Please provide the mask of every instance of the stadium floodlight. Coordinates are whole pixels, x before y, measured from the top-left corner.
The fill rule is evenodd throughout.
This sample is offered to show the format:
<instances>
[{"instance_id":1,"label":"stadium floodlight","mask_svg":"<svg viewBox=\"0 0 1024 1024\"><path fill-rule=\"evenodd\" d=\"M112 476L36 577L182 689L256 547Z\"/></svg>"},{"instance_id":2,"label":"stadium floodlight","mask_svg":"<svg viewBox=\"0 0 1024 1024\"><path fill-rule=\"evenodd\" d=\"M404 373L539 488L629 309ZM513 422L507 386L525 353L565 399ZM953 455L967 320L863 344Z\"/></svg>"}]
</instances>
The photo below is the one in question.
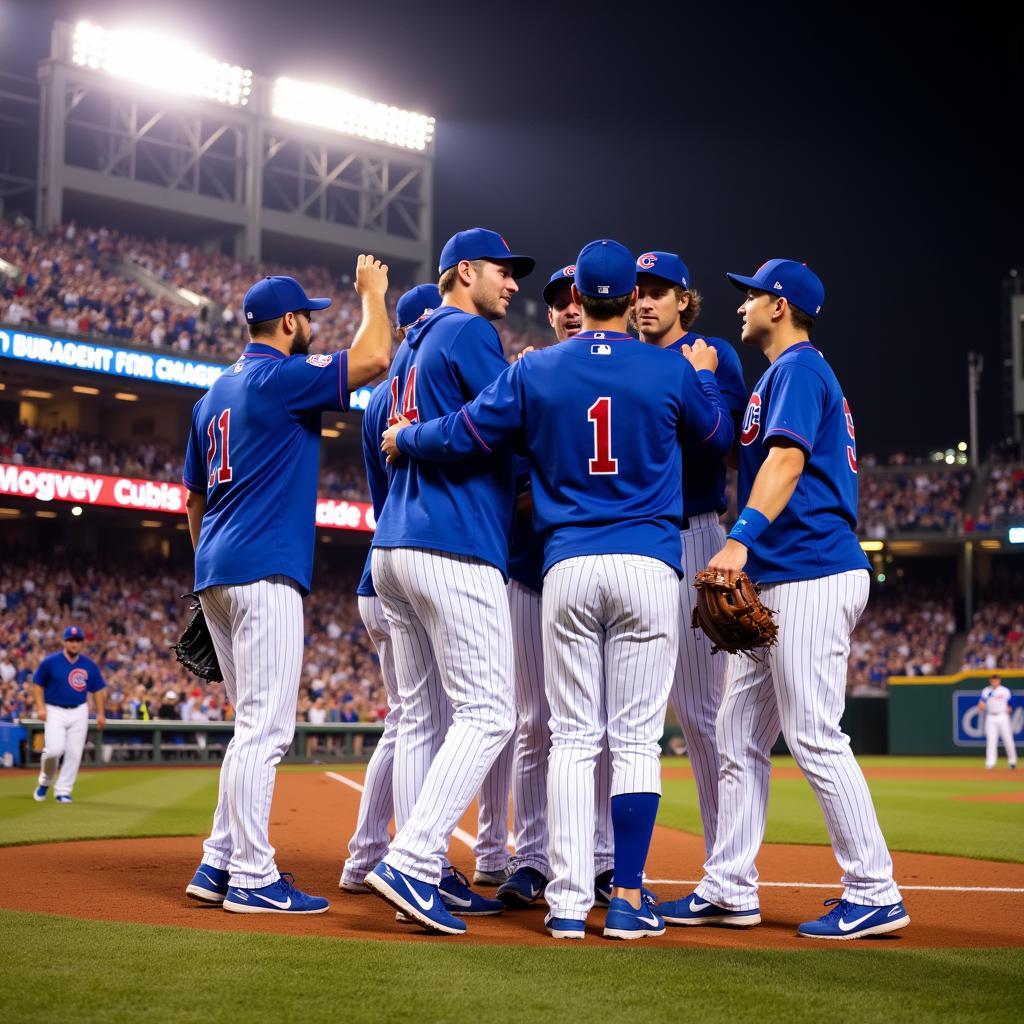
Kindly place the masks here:
<instances>
[{"instance_id":1,"label":"stadium floodlight","mask_svg":"<svg viewBox=\"0 0 1024 1024\"><path fill-rule=\"evenodd\" d=\"M1020 527L1011 527L1008 531L1008 541L1013 544L1024 544L1024 526Z\"/></svg>"},{"instance_id":2,"label":"stadium floodlight","mask_svg":"<svg viewBox=\"0 0 1024 1024\"><path fill-rule=\"evenodd\" d=\"M163 91L199 97L234 106L245 106L252 88L253 71L208 57L182 41L157 32L141 30L108 30L84 21L75 26L71 58L74 64L140 83Z\"/></svg>"},{"instance_id":3,"label":"stadium floodlight","mask_svg":"<svg viewBox=\"0 0 1024 1024\"><path fill-rule=\"evenodd\" d=\"M424 150L433 138L435 118L358 97L339 89L326 85L299 81L282 76L275 81L271 112L278 117L409 149Z\"/></svg>"}]
</instances>

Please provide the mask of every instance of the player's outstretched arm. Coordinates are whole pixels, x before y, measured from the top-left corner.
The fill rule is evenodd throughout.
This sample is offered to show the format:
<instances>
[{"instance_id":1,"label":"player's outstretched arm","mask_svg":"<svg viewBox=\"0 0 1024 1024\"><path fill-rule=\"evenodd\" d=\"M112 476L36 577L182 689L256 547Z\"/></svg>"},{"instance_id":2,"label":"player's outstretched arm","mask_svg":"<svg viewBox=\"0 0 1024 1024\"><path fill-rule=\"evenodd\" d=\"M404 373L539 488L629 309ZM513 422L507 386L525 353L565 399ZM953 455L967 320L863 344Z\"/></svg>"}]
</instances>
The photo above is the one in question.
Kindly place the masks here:
<instances>
[{"instance_id":1,"label":"player's outstretched arm","mask_svg":"<svg viewBox=\"0 0 1024 1024\"><path fill-rule=\"evenodd\" d=\"M348 353L347 382L349 390L353 390L368 383L387 370L390 363L392 335L385 302L388 283L388 266L370 255L360 255L357 260L355 288L362 301L362 321Z\"/></svg>"},{"instance_id":2,"label":"player's outstretched arm","mask_svg":"<svg viewBox=\"0 0 1024 1024\"><path fill-rule=\"evenodd\" d=\"M718 365L714 349L698 340L697 345L703 345L710 356L695 363L688 355L688 365L684 363L683 386L683 412L680 435L687 443L717 457L723 457L731 448L735 432L733 419L722 395L714 374L708 363Z\"/></svg>"},{"instance_id":3,"label":"player's outstretched arm","mask_svg":"<svg viewBox=\"0 0 1024 1024\"><path fill-rule=\"evenodd\" d=\"M398 453L423 461L452 461L482 454L491 454L494 449L512 440L522 429L524 421L524 407L522 381L522 362L509 367L473 400L454 413L403 429L401 423L385 432L384 451L391 441Z\"/></svg>"}]
</instances>

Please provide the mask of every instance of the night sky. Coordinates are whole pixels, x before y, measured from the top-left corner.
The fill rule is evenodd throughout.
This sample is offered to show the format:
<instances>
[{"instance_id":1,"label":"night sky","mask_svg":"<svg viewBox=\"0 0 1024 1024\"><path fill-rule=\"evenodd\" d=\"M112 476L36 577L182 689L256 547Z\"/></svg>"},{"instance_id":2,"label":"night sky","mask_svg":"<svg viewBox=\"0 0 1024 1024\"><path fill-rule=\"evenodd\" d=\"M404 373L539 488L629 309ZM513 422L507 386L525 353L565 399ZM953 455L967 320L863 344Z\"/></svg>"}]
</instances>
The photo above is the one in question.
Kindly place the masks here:
<instances>
[{"instance_id":1,"label":"night sky","mask_svg":"<svg viewBox=\"0 0 1024 1024\"><path fill-rule=\"evenodd\" d=\"M207 53L272 76L284 72L436 116L435 244L467 225L492 226L540 263L523 290L537 299L545 278L593 237L614 236L636 252L663 248L681 253L706 301L698 329L738 342L737 292L724 280L724 270L749 272L776 255L805 260L823 277L828 295L814 338L836 369L855 413L860 453L945 447L967 437L966 352L984 352L982 440L984 448L1002 436L1002 279L1013 266L1024 270L1024 80L1024 16L965 9L964 20L898 20L894 5L829 16L822 5L621 5L622 14L594 13L591 4L289 2L277 5L189 0L155 3L94 0L20 3L0 0L0 65L27 72L47 52L50 22L86 17L102 25L155 24L191 39ZM750 386L766 365L756 352L742 354Z\"/></svg>"}]
</instances>

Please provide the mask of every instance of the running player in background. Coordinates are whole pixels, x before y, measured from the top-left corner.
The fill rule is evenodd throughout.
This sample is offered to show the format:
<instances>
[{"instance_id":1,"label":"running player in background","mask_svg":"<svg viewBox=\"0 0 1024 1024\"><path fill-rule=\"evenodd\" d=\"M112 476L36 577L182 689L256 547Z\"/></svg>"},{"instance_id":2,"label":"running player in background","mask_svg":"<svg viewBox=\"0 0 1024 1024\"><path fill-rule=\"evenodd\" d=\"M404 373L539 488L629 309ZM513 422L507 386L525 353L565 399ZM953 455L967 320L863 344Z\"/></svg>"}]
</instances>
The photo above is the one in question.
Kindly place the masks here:
<instances>
[{"instance_id":1,"label":"running player in background","mask_svg":"<svg viewBox=\"0 0 1024 1024\"><path fill-rule=\"evenodd\" d=\"M197 557L195 583L224 678L225 694L236 710L234 733L225 753L212 832L204 844L203 859L185 893L237 913L323 913L329 902L301 891L278 871L268 829L277 765L293 739L304 641L302 598L311 587L322 411L347 409L350 390L367 383L388 369L392 338L385 302L388 268L370 256L359 256L354 285L362 300L362 322L349 351L309 355L312 313L331 304L328 298L310 298L295 279L281 276L264 278L248 290L243 306L251 340L240 357L194 407L183 476L190 533Z\"/></svg>"},{"instance_id":2,"label":"running player in background","mask_svg":"<svg viewBox=\"0 0 1024 1024\"><path fill-rule=\"evenodd\" d=\"M660 795L660 734L678 646L678 580L680 572L681 438L705 444L720 455L732 445L733 427L712 374L715 352L701 341L683 350L686 361L635 340L625 333L627 314L635 295L635 258L617 242L601 239L585 247L576 263L574 294L583 311L583 331L572 339L520 359L474 401L440 420L411 427L401 420L384 435L389 458L478 459L481 453L500 458L494 448L509 443L524 447L530 455L535 527L545 536L543 608L545 686L551 709L552 743L548 776L551 880L545 893L550 909L545 925L554 938L581 939L593 900L594 774L602 739L607 731L612 761L612 813L615 852L614 885L603 934L628 939L661 934L665 924L642 895L642 876Z\"/></svg>"}]
</instances>

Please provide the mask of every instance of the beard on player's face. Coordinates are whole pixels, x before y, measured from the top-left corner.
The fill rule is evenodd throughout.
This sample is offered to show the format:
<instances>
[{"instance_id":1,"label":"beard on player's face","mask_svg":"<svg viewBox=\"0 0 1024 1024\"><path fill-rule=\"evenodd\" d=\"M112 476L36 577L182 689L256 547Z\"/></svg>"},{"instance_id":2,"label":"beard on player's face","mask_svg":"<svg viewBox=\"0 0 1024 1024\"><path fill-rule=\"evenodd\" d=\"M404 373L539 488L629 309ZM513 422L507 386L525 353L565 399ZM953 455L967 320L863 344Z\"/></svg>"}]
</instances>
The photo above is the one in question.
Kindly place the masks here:
<instances>
[{"instance_id":1,"label":"beard on player's face","mask_svg":"<svg viewBox=\"0 0 1024 1024\"><path fill-rule=\"evenodd\" d=\"M470 295L479 315L489 320L497 320L505 316L513 294L518 290L509 265L485 260L474 278Z\"/></svg>"},{"instance_id":2,"label":"beard on player's face","mask_svg":"<svg viewBox=\"0 0 1024 1024\"><path fill-rule=\"evenodd\" d=\"M311 340L310 320L303 314L295 313L295 332L292 339L291 355L307 355L309 351L309 347Z\"/></svg>"}]
</instances>

